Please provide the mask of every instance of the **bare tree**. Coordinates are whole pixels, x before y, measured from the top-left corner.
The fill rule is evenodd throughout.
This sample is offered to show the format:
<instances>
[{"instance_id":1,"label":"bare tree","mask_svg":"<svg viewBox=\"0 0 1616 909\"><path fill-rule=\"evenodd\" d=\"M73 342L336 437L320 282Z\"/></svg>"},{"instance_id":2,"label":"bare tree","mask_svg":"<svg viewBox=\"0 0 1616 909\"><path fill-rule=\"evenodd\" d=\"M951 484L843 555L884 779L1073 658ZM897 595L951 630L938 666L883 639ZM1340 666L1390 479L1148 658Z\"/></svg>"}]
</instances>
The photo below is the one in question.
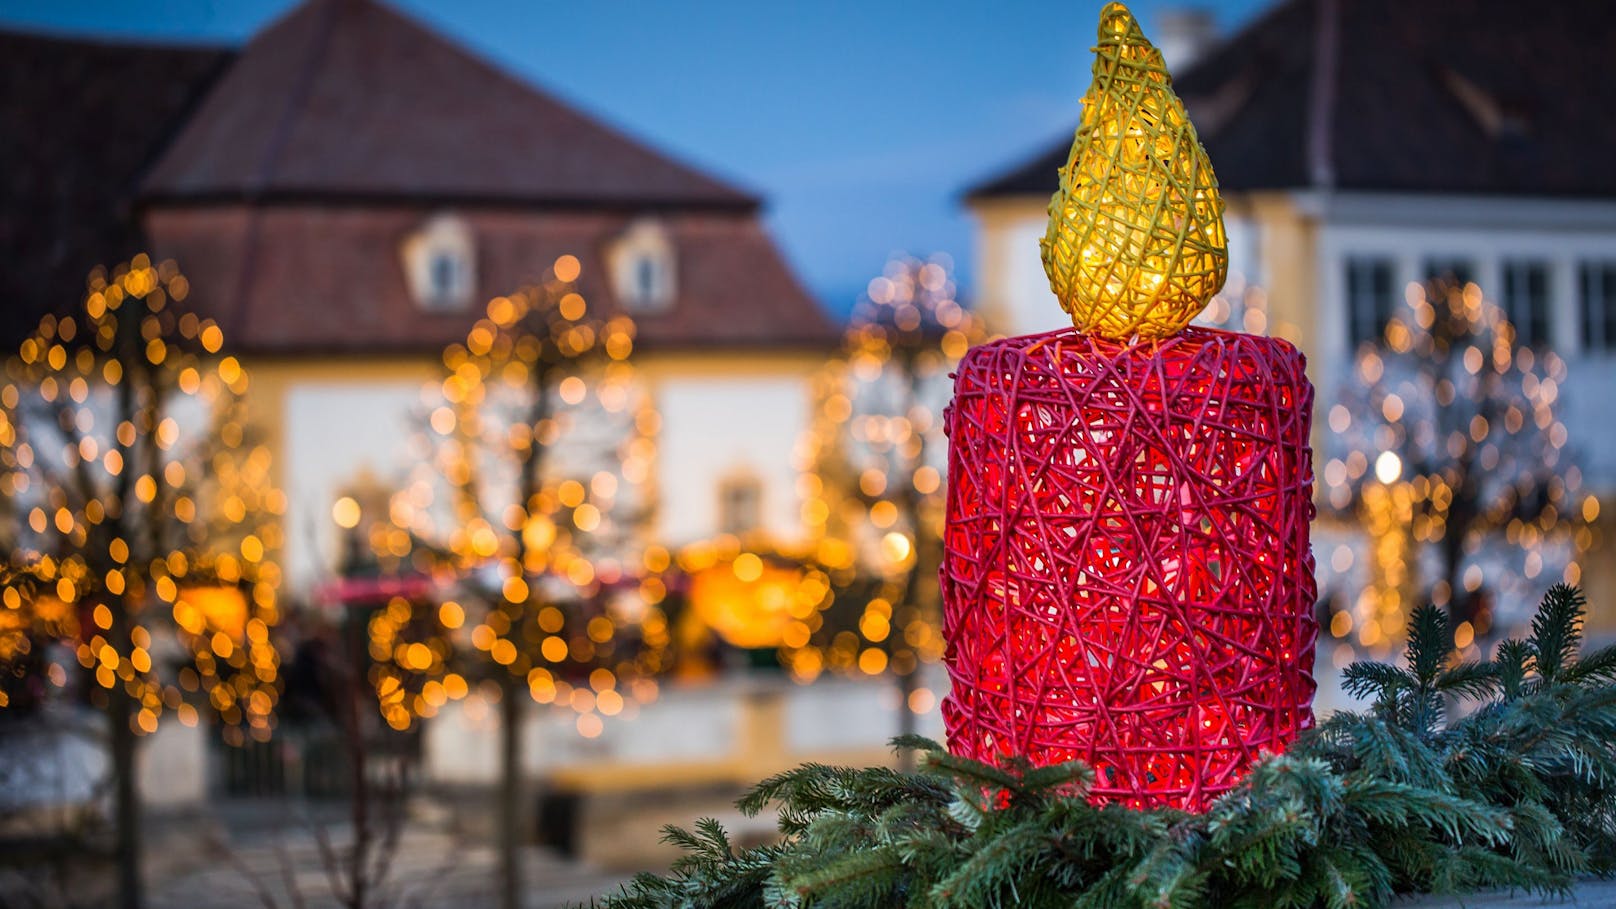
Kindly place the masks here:
<instances>
[{"instance_id":1,"label":"bare tree","mask_svg":"<svg viewBox=\"0 0 1616 909\"><path fill-rule=\"evenodd\" d=\"M924 705L915 677L920 665L942 657L938 571L941 560L946 446L942 437L942 410L951 393L950 370L981 332L976 320L957 302L955 285L944 259L899 258L891 262L854 309L841 357L830 365L811 442L818 500L810 508L823 519L822 532L842 543L822 553L838 593L811 645L829 667L873 674L889 670L900 685L900 734L913 733L916 715Z\"/></svg>"},{"instance_id":2,"label":"bare tree","mask_svg":"<svg viewBox=\"0 0 1616 909\"><path fill-rule=\"evenodd\" d=\"M1571 455L1567 429L1555 413L1565 391L1566 365L1553 351L1516 345L1514 330L1500 308L1485 300L1477 286L1437 281L1428 289L1411 286L1406 307L1388 322L1382 344L1366 345L1358 352L1355 377L1327 416L1329 457L1323 470L1326 506L1347 514L1365 506L1383 507L1372 494L1388 486L1402 491L1415 553L1407 570L1431 578L1424 586L1433 602L1448 607L1462 638L1484 636L1494 620L1486 595L1505 594L1511 602L1536 603L1541 590L1558 581L1578 582L1575 557L1585 546L1580 471ZM1400 614L1379 623L1396 622L1385 634L1395 634L1407 617Z\"/></svg>"},{"instance_id":3,"label":"bare tree","mask_svg":"<svg viewBox=\"0 0 1616 909\"><path fill-rule=\"evenodd\" d=\"M139 796L134 773L137 737L156 730L159 716L167 710L194 725L202 712L219 717L234 734L267 737L276 697L277 655L268 634L276 619L277 570L267 556L279 545L276 517L283 503L269 485L268 450L248 444L241 397L249 380L239 361L220 352L225 338L217 325L185 308L190 285L171 261L155 265L141 255L115 271L92 273L83 305L70 316L47 316L7 365L6 383L0 390L0 483L12 520L0 532L10 548L10 573L0 591L0 660L36 657L47 640L66 644L43 669L53 688L64 686L68 671L82 673L89 700L105 712L113 776L119 900L127 908L141 904Z\"/></svg>"},{"instance_id":4,"label":"bare tree","mask_svg":"<svg viewBox=\"0 0 1616 909\"><path fill-rule=\"evenodd\" d=\"M500 781L497 804L502 906L516 907L521 895L519 848L528 826L528 796L523 783L522 727L530 700L574 709L580 735L600 735L604 717L616 715L642 690L630 683L657 672L668 635L657 583L640 583L647 570L644 536L650 514L649 474L657 416L635 383L630 363L634 325L626 317L594 318L572 284L580 267L575 257L563 256L545 282L491 302L464 342L445 351L441 403L428 416L426 472L394 499L383 534L408 536L407 545L393 549L417 568L453 577L452 598L439 603L428 629L407 609L381 612L370 628L372 655L382 661L378 690L386 720L401 728L482 682L491 684L500 706Z\"/></svg>"}]
</instances>

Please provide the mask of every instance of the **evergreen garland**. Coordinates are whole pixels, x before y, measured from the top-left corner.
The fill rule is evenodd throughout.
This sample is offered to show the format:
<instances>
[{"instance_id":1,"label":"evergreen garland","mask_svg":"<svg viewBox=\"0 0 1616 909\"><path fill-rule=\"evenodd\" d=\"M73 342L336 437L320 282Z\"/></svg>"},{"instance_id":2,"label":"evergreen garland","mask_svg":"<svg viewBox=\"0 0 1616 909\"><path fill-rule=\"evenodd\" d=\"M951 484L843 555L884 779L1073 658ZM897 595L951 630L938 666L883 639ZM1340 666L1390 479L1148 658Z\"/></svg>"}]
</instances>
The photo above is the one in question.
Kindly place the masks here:
<instances>
[{"instance_id":1,"label":"evergreen garland","mask_svg":"<svg viewBox=\"0 0 1616 909\"><path fill-rule=\"evenodd\" d=\"M935 742L914 736L894 741L894 747L919 751L918 771L806 765L765 780L737 803L748 816L777 805L781 840L774 845L738 850L716 820L664 831L685 853L664 877L642 874L603 904L610 909L929 907L1352 907L1382 906L1400 893L1459 893L1488 887L1563 893L1577 877L1616 871L1616 646L1579 657L1584 598L1574 587L1550 589L1525 640L1504 641L1491 662L1451 662L1447 618L1431 605L1412 616L1405 666L1358 662L1345 671L1345 690L1373 702L1365 713L1335 713L1283 755L1267 757L1205 814L1097 806L1084 797L1093 773L1080 763L1038 768L1013 762L1004 769L955 757Z\"/></svg>"}]
</instances>

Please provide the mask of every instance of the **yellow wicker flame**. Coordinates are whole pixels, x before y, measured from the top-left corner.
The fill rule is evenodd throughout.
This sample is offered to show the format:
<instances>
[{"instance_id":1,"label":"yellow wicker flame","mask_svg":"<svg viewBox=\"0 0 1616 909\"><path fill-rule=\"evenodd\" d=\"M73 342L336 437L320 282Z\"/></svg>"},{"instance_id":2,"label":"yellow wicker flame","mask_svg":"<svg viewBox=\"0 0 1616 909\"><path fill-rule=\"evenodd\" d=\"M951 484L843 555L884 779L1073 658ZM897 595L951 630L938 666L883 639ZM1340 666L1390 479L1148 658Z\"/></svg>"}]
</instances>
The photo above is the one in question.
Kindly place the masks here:
<instances>
[{"instance_id":1,"label":"yellow wicker flame","mask_svg":"<svg viewBox=\"0 0 1616 909\"><path fill-rule=\"evenodd\" d=\"M1187 325L1222 287L1227 271L1226 239L1215 175L1157 49L1146 39L1126 5L1112 2L1102 10L1092 82L1084 99L1082 121L1050 207L1048 230L1040 245L1051 287L1079 330L1117 340L1165 338Z\"/></svg>"}]
</instances>

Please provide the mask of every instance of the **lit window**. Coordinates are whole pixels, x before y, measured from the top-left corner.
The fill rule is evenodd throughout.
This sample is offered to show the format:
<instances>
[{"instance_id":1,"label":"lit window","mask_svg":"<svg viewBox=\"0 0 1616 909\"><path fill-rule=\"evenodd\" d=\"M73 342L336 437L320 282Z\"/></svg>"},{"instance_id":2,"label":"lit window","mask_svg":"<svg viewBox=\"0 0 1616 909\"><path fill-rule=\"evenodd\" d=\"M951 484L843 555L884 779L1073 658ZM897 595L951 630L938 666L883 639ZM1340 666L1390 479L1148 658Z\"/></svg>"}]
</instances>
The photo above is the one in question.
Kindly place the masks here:
<instances>
[{"instance_id":1,"label":"lit window","mask_svg":"<svg viewBox=\"0 0 1616 909\"><path fill-rule=\"evenodd\" d=\"M1385 329L1393 314L1393 263L1387 258L1354 256L1346 261L1346 307L1349 343L1354 348L1367 343L1378 344L1383 340Z\"/></svg>"},{"instance_id":2,"label":"lit window","mask_svg":"<svg viewBox=\"0 0 1616 909\"><path fill-rule=\"evenodd\" d=\"M1583 262L1579 271L1579 290L1583 348L1589 351L1603 353L1616 352L1616 261Z\"/></svg>"},{"instance_id":3,"label":"lit window","mask_svg":"<svg viewBox=\"0 0 1616 909\"><path fill-rule=\"evenodd\" d=\"M762 529L763 485L757 476L748 471L731 475L721 480L719 484L718 532L742 536Z\"/></svg>"},{"instance_id":4,"label":"lit window","mask_svg":"<svg viewBox=\"0 0 1616 909\"><path fill-rule=\"evenodd\" d=\"M1542 346L1550 342L1549 266L1542 261L1510 260L1503 263L1503 309L1516 330L1516 344L1524 346Z\"/></svg>"},{"instance_id":5,"label":"lit window","mask_svg":"<svg viewBox=\"0 0 1616 909\"><path fill-rule=\"evenodd\" d=\"M424 309L440 311L458 311L469 305L475 292L475 247L470 229L462 220L451 215L436 215L407 237L402 248L402 258L408 287L415 302Z\"/></svg>"},{"instance_id":6,"label":"lit window","mask_svg":"<svg viewBox=\"0 0 1616 909\"><path fill-rule=\"evenodd\" d=\"M633 223L613 244L608 254L615 292L626 308L632 311L659 309L671 305L676 296L676 255L671 241L660 222L643 218Z\"/></svg>"}]
</instances>

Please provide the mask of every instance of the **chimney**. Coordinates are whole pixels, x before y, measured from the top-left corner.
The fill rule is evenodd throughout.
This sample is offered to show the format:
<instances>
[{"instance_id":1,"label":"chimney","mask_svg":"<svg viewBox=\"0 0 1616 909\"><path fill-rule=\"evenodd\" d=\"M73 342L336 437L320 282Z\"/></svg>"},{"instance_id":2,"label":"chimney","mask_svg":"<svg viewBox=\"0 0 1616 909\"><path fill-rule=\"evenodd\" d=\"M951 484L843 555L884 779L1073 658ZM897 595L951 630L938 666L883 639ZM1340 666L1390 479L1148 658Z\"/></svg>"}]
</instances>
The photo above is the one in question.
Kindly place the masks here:
<instances>
[{"instance_id":1,"label":"chimney","mask_svg":"<svg viewBox=\"0 0 1616 909\"><path fill-rule=\"evenodd\" d=\"M1158 16L1158 23L1155 31L1155 42L1162 54L1169 71L1175 75L1181 74L1197 61L1204 51L1210 48L1217 41L1217 28L1211 10L1198 7L1165 8Z\"/></svg>"}]
</instances>

